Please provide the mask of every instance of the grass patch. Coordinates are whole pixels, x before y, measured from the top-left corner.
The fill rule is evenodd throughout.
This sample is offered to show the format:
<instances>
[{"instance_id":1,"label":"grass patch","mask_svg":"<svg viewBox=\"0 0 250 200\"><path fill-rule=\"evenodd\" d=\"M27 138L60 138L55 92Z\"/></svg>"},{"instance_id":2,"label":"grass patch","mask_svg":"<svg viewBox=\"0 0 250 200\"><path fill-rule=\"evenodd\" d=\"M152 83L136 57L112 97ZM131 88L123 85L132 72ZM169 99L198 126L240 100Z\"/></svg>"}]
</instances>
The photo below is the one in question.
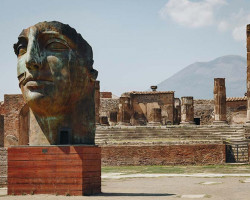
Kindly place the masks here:
<instances>
[{"instance_id":1,"label":"grass patch","mask_svg":"<svg viewBox=\"0 0 250 200\"><path fill-rule=\"evenodd\" d=\"M174 174L179 173L177 174L184 173L185 173L185 171L182 167L164 166L117 166L113 167L113 166L111 167L102 167L102 172L105 173L122 173L127 174L144 173L150 173L148 174L155 173L170 173Z\"/></svg>"},{"instance_id":2,"label":"grass patch","mask_svg":"<svg viewBox=\"0 0 250 200\"><path fill-rule=\"evenodd\" d=\"M148 174L160 173L169 174L181 174L186 173L184 174L203 173L220 173L224 174L229 173L250 173L250 166L248 165L230 165L226 164L224 165L211 165L199 166L195 166L189 165L191 166L106 166L102 167L102 172L105 173L113 173L134 174L139 173Z\"/></svg>"}]
</instances>

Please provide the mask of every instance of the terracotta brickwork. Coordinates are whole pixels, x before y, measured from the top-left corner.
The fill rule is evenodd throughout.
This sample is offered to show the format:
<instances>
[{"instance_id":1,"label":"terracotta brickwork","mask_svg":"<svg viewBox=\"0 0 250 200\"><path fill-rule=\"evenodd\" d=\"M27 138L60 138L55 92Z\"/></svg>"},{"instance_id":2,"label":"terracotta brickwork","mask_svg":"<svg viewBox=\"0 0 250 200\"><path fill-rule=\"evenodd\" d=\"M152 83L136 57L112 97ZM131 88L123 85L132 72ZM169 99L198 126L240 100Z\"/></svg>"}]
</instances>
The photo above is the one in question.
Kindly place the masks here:
<instances>
[{"instance_id":1,"label":"terracotta brickwork","mask_svg":"<svg viewBox=\"0 0 250 200\"><path fill-rule=\"evenodd\" d=\"M0 187L4 187L7 186L7 149L5 148L0 147Z\"/></svg>"},{"instance_id":2,"label":"terracotta brickwork","mask_svg":"<svg viewBox=\"0 0 250 200\"><path fill-rule=\"evenodd\" d=\"M225 145L221 144L199 144L195 145L179 145L157 146L102 146L102 164L105 165L117 166L124 165L174 165L179 164L183 165L196 164L202 165L205 164L221 164L225 163Z\"/></svg>"},{"instance_id":3,"label":"terracotta brickwork","mask_svg":"<svg viewBox=\"0 0 250 200\"><path fill-rule=\"evenodd\" d=\"M112 92L100 92L100 98L112 98Z\"/></svg>"},{"instance_id":4,"label":"terracotta brickwork","mask_svg":"<svg viewBox=\"0 0 250 200\"><path fill-rule=\"evenodd\" d=\"M11 145L18 145L19 141L19 116L20 112L23 107L25 103L23 99L22 95L4 95L4 108L5 112L4 119L4 146L7 147Z\"/></svg>"},{"instance_id":5,"label":"terracotta brickwork","mask_svg":"<svg viewBox=\"0 0 250 200\"><path fill-rule=\"evenodd\" d=\"M94 146L43 146L39 147L12 147L8 148L8 194L10 195L17 194L15 195L28 194L47 194L70 195L84 195L97 194L101 192L101 151L100 147Z\"/></svg>"}]
</instances>

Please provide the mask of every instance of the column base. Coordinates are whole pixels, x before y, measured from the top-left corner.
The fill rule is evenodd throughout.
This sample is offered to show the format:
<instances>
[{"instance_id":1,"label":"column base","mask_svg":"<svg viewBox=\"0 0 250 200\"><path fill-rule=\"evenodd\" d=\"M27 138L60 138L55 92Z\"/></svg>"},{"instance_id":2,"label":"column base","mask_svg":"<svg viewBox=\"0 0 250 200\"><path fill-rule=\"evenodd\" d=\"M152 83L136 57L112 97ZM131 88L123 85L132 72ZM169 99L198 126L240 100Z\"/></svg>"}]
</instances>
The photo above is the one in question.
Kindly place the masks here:
<instances>
[{"instance_id":1,"label":"column base","mask_svg":"<svg viewBox=\"0 0 250 200\"><path fill-rule=\"evenodd\" d=\"M39 146L34 147L28 146L20 146L8 148L8 195L40 194L71 195L75 195L79 196L96 194L101 193L101 148L94 145L85 145L83 146Z\"/></svg>"}]
</instances>

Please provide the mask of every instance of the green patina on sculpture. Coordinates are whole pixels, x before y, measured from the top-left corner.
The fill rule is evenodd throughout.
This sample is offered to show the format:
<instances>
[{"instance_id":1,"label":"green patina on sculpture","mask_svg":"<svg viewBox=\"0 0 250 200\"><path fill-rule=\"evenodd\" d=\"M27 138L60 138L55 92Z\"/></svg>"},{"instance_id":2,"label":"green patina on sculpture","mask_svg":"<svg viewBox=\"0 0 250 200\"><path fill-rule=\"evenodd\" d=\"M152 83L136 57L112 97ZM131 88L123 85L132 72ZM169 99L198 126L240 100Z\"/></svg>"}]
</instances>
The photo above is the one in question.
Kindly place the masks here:
<instances>
[{"instance_id":1,"label":"green patina on sculpture","mask_svg":"<svg viewBox=\"0 0 250 200\"><path fill-rule=\"evenodd\" d=\"M95 82L97 75L97 71L93 69L93 55L91 46L72 28L68 25L54 21L50 22L42 22L23 30L19 36L18 41L13 47L18 58L17 71L20 87L24 98L30 108L29 141L30 145L47 145L66 144L94 144L95 130L95 103L94 99L95 87Z\"/></svg>"}]
</instances>

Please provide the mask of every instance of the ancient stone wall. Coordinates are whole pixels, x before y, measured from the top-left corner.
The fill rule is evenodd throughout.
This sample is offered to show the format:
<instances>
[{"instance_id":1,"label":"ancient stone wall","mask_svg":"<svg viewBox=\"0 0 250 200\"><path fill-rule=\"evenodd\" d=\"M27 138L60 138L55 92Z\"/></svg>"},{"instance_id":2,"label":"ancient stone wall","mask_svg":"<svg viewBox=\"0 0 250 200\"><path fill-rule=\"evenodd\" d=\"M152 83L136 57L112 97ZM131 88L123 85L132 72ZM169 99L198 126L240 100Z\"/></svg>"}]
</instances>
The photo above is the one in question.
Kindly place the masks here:
<instances>
[{"instance_id":1,"label":"ancient stone wall","mask_svg":"<svg viewBox=\"0 0 250 200\"><path fill-rule=\"evenodd\" d=\"M100 92L100 98L112 98L112 92Z\"/></svg>"},{"instance_id":2,"label":"ancient stone wall","mask_svg":"<svg viewBox=\"0 0 250 200\"><path fill-rule=\"evenodd\" d=\"M4 147L4 115L0 115L0 147Z\"/></svg>"},{"instance_id":3,"label":"ancient stone wall","mask_svg":"<svg viewBox=\"0 0 250 200\"><path fill-rule=\"evenodd\" d=\"M19 116L20 112L23 107L25 103L23 99L22 95L4 95L4 105L5 109L4 124L4 146L7 147L11 145L18 145L19 141Z\"/></svg>"},{"instance_id":4,"label":"ancient stone wall","mask_svg":"<svg viewBox=\"0 0 250 200\"><path fill-rule=\"evenodd\" d=\"M247 119L247 99L246 97L243 97L239 98L227 98L226 107L227 105L227 120L229 124L245 124Z\"/></svg>"},{"instance_id":5,"label":"ancient stone wall","mask_svg":"<svg viewBox=\"0 0 250 200\"><path fill-rule=\"evenodd\" d=\"M247 102L246 97L230 97L232 98L227 98L226 104L227 110L227 120L229 124L243 124L246 122ZM208 125L212 124L214 117L214 100L194 100L194 117L196 118L200 118L201 125Z\"/></svg>"},{"instance_id":6,"label":"ancient stone wall","mask_svg":"<svg viewBox=\"0 0 250 200\"><path fill-rule=\"evenodd\" d=\"M246 39L247 45L246 44L247 49L247 118L246 122L248 126L250 123L250 24L248 24L246 28L246 32L247 40Z\"/></svg>"},{"instance_id":7,"label":"ancient stone wall","mask_svg":"<svg viewBox=\"0 0 250 200\"><path fill-rule=\"evenodd\" d=\"M7 186L7 150L6 148L2 148L1 146L0 151L0 187L3 187Z\"/></svg>"},{"instance_id":8,"label":"ancient stone wall","mask_svg":"<svg viewBox=\"0 0 250 200\"><path fill-rule=\"evenodd\" d=\"M213 120L214 108L214 100L206 100L196 99L198 100L194 100L194 117L196 118L200 118L200 124L203 125L207 125L212 124Z\"/></svg>"},{"instance_id":9,"label":"ancient stone wall","mask_svg":"<svg viewBox=\"0 0 250 200\"><path fill-rule=\"evenodd\" d=\"M221 164L225 163L225 145L221 144L203 144L198 145L179 145L157 146L102 146L102 165L110 166L131 165L186 165L195 164L199 165L208 164Z\"/></svg>"},{"instance_id":10,"label":"ancient stone wall","mask_svg":"<svg viewBox=\"0 0 250 200\"><path fill-rule=\"evenodd\" d=\"M161 110L162 122L163 125L168 124L173 124L174 120L174 92L170 91L171 92L159 92L155 91L157 92L131 92L130 95L132 108L133 112L133 117L132 115L133 120L132 125L145 125L150 117L152 112L154 108L160 108Z\"/></svg>"},{"instance_id":11,"label":"ancient stone wall","mask_svg":"<svg viewBox=\"0 0 250 200\"><path fill-rule=\"evenodd\" d=\"M100 108L99 112L100 116L107 116L110 121L110 113L113 112L118 112L119 108L118 107L119 103L119 99L105 98L101 98L100 101Z\"/></svg>"}]
</instances>

